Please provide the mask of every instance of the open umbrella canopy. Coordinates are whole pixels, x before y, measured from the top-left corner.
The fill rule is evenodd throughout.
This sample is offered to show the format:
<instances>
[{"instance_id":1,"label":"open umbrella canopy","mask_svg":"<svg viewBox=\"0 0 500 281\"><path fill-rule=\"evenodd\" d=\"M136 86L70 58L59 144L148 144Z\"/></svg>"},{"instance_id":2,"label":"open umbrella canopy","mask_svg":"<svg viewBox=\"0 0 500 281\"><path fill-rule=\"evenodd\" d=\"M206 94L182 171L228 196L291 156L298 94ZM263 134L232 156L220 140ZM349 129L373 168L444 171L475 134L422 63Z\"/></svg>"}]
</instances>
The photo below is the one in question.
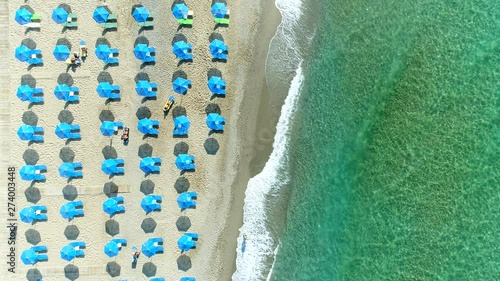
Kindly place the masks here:
<instances>
[{"instance_id":1,"label":"open umbrella canopy","mask_svg":"<svg viewBox=\"0 0 500 281\"><path fill-rule=\"evenodd\" d=\"M93 13L93 19L98 23L104 23L108 20L109 16L110 15L108 11L105 7L101 6L96 8Z\"/></svg>"},{"instance_id":2,"label":"open umbrella canopy","mask_svg":"<svg viewBox=\"0 0 500 281\"><path fill-rule=\"evenodd\" d=\"M188 80L181 77L176 78L173 83L173 88L174 92L181 94L185 94L187 91L192 82L191 80Z\"/></svg>"},{"instance_id":3,"label":"open umbrella canopy","mask_svg":"<svg viewBox=\"0 0 500 281\"><path fill-rule=\"evenodd\" d=\"M148 195L144 197L141 202L141 206L145 212L151 212L155 210L155 206L159 203L157 203L155 197L151 195Z\"/></svg>"},{"instance_id":4,"label":"open umbrella canopy","mask_svg":"<svg viewBox=\"0 0 500 281\"><path fill-rule=\"evenodd\" d=\"M212 76L208 81L208 86L211 92L216 94L225 92L224 91L224 87L226 86L226 82L220 77L216 76Z\"/></svg>"},{"instance_id":5,"label":"open umbrella canopy","mask_svg":"<svg viewBox=\"0 0 500 281\"><path fill-rule=\"evenodd\" d=\"M138 94L142 96L147 96L151 88L151 86L149 82L145 80L141 80L139 81L138 81L135 88L137 93Z\"/></svg>"},{"instance_id":6,"label":"open umbrella canopy","mask_svg":"<svg viewBox=\"0 0 500 281\"><path fill-rule=\"evenodd\" d=\"M175 163L178 169L182 170L186 170L189 169L189 168L193 162L191 159L191 156L186 154L179 154L175 161Z\"/></svg>"},{"instance_id":7,"label":"open umbrella canopy","mask_svg":"<svg viewBox=\"0 0 500 281\"><path fill-rule=\"evenodd\" d=\"M187 55L192 46L184 41L179 41L175 43L174 42L172 50L173 52L177 57L182 59L183 58Z\"/></svg>"},{"instance_id":8,"label":"open umbrella canopy","mask_svg":"<svg viewBox=\"0 0 500 281\"><path fill-rule=\"evenodd\" d=\"M53 52L54 57L59 61L65 61L69 56L71 52L70 52L69 48L65 45L56 45L56 46Z\"/></svg>"},{"instance_id":9,"label":"open umbrella canopy","mask_svg":"<svg viewBox=\"0 0 500 281\"><path fill-rule=\"evenodd\" d=\"M100 59L103 60L107 58L108 58L111 53L110 47L107 45L101 44L96 47L95 52L96 56Z\"/></svg>"},{"instance_id":10,"label":"open umbrella canopy","mask_svg":"<svg viewBox=\"0 0 500 281\"><path fill-rule=\"evenodd\" d=\"M190 208L191 207L195 205L193 200L189 193L185 192L183 192L178 196L177 201L179 208L184 209Z\"/></svg>"},{"instance_id":11,"label":"open umbrella canopy","mask_svg":"<svg viewBox=\"0 0 500 281\"><path fill-rule=\"evenodd\" d=\"M59 84L55 87L54 92L55 96L60 100L67 100L69 97L71 91L69 86L65 84Z\"/></svg>"},{"instance_id":12,"label":"open umbrella canopy","mask_svg":"<svg viewBox=\"0 0 500 281\"><path fill-rule=\"evenodd\" d=\"M62 205L60 209L60 213L63 218L66 219L74 218L76 214L76 209L74 205L69 202L67 203Z\"/></svg>"},{"instance_id":13,"label":"open umbrella canopy","mask_svg":"<svg viewBox=\"0 0 500 281\"><path fill-rule=\"evenodd\" d=\"M31 207L24 207L20 212L20 220L26 223L30 223L34 221L35 219L36 214L34 209Z\"/></svg>"},{"instance_id":14,"label":"open umbrella canopy","mask_svg":"<svg viewBox=\"0 0 500 281\"><path fill-rule=\"evenodd\" d=\"M58 167L58 171L61 177L65 177L69 178L73 174L74 170L72 163L66 163L68 162L61 164L59 168Z\"/></svg>"},{"instance_id":15,"label":"open umbrella canopy","mask_svg":"<svg viewBox=\"0 0 500 281\"><path fill-rule=\"evenodd\" d=\"M69 138L69 137L71 133L71 125L70 125L67 123L61 123L56 126L55 133L59 138Z\"/></svg>"},{"instance_id":16,"label":"open umbrella canopy","mask_svg":"<svg viewBox=\"0 0 500 281\"><path fill-rule=\"evenodd\" d=\"M16 95L20 100L25 101L29 101L32 96L33 92L33 89L27 85L22 85L18 87Z\"/></svg>"},{"instance_id":17,"label":"open umbrella canopy","mask_svg":"<svg viewBox=\"0 0 500 281\"><path fill-rule=\"evenodd\" d=\"M133 12L133 18L138 22L146 22L149 16L149 12L148 11L145 7L141 6L140 7L136 7Z\"/></svg>"},{"instance_id":18,"label":"open umbrella canopy","mask_svg":"<svg viewBox=\"0 0 500 281\"><path fill-rule=\"evenodd\" d=\"M15 56L19 61L24 62L28 60L30 56L32 50L28 48L28 47L24 45L20 45L20 46L16 48L15 52Z\"/></svg>"},{"instance_id":19,"label":"open umbrella canopy","mask_svg":"<svg viewBox=\"0 0 500 281\"><path fill-rule=\"evenodd\" d=\"M31 140L35 132L33 127L28 125L21 125L17 132L17 134L21 140Z\"/></svg>"},{"instance_id":20,"label":"open umbrella canopy","mask_svg":"<svg viewBox=\"0 0 500 281\"><path fill-rule=\"evenodd\" d=\"M214 56L218 56L218 55L223 53L228 50L227 46L224 43L224 42L218 39L214 39L209 45L209 48L212 55Z\"/></svg>"},{"instance_id":21,"label":"open umbrella canopy","mask_svg":"<svg viewBox=\"0 0 500 281\"><path fill-rule=\"evenodd\" d=\"M187 134L188 130L190 127L190 121L186 116L182 115L183 116L179 116L174 119L174 133L183 134Z\"/></svg>"},{"instance_id":22,"label":"open umbrella canopy","mask_svg":"<svg viewBox=\"0 0 500 281\"><path fill-rule=\"evenodd\" d=\"M113 257L117 256L120 250L120 249L117 243L112 240L105 244L104 248L104 252L107 256L112 257Z\"/></svg>"},{"instance_id":23,"label":"open umbrella canopy","mask_svg":"<svg viewBox=\"0 0 500 281\"><path fill-rule=\"evenodd\" d=\"M73 260L76 256L76 251L74 247L70 245L66 245L61 249L60 254L61 258L67 261L69 261Z\"/></svg>"},{"instance_id":24,"label":"open umbrella canopy","mask_svg":"<svg viewBox=\"0 0 500 281\"><path fill-rule=\"evenodd\" d=\"M182 281L195 281L197 280L193 277L183 277L179 280Z\"/></svg>"},{"instance_id":25,"label":"open umbrella canopy","mask_svg":"<svg viewBox=\"0 0 500 281\"><path fill-rule=\"evenodd\" d=\"M33 249L29 248L31 249L24 250L21 256L21 258L22 262L26 265L31 265L36 263L37 261L37 256L36 252Z\"/></svg>"},{"instance_id":26,"label":"open umbrella canopy","mask_svg":"<svg viewBox=\"0 0 500 281\"><path fill-rule=\"evenodd\" d=\"M149 134L150 131L153 127L153 121L147 118L144 118L140 120L139 119L137 128L141 133L145 134Z\"/></svg>"},{"instance_id":27,"label":"open umbrella canopy","mask_svg":"<svg viewBox=\"0 0 500 281\"><path fill-rule=\"evenodd\" d=\"M31 21L31 17L32 15L27 9L23 8L17 10L15 16L15 20L21 25L23 25L28 23Z\"/></svg>"},{"instance_id":28,"label":"open umbrella canopy","mask_svg":"<svg viewBox=\"0 0 500 281\"><path fill-rule=\"evenodd\" d=\"M180 4L175 4L173 9L172 12L175 18L180 19L186 19L189 11L188 7L183 3Z\"/></svg>"},{"instance_id":29,"label":"open umbrella canopy","mask_svg":"<svg viewBox=\"0 0 500 281\"><path fill-rule=\"evenodd\" d=\"M105 159L102 164L101 169L104 173L108 175L112 174L117 173L118 170L116 161L114 160L116 159Z\"/></svg>"},{"instance_id":30,"label":"open umbrella canopy","mask_svg":"<svg viewBox=\"0 0 500 281\"><path fill-rule=\"evenodd\" d=\"M213 130L218 130L223 129L222 123L225 121L225 118L216 113L211 113L207 116L206 121L206 123L209 128Z\"/></svg>"},{"instance_id":31,"label":"open umbrella canopy","mask_svg":"<svg viewBox=\"0 0 500 281\"><path fill-rule=\"evenodd\" d=\"M142 252L145 256L150 257L154 256L157 252L157 246L151 240L147 240L142 246L141 248Z\"/></svg>"},{"instance_id":32,"label":"open umbrella canopy","mask_svg":"<svg viewBox=\"0 0 500 281\"><path fill-rule=\"evenodd\" d=\"M194 242L192 238L193 237L186 235L182 235L178 240L178 246L181 251L187 251L191 249L196 246L195 240Z\"/></svg>"},{"instance_id":33,"label":"open umbrella canopy","mask_svg":"<svg viewBox=\"0 0 500 281\"><path fill-rule=\"evenodd\" d=\"M108 121L103 121L103 122L100 127L100 129L101 133L105 136L113 136L115 132L115 128L116 126L114 122Z\"/></svg>"},{"instance_id":34,"label":"open umbrella canopy","mask_svg":"<svg viewBox=\"0 0 500 281\"><path fill-rule=\"evenodd\" d=\"M155 170L154 167L156 162L150 157L145 157L147 158L142 158L140 162L140 169L145 173L150 173L154 171Z\"/></svg>"},{"instance_id":35,"label":"open umbrella canopy","mask_svg":"<svg viewBox=\"0 0 500 281\"><path fill-rule=\"evenodd\" d=\"M149 53L149 47L145 44L138 44L134 49L134 51L133 51L136 58L143 61L145 60Z\"/></svg>"},{"instance_id":36,"label":"open umbrella canopy","mask_svg":"<svg viewBox=\"0 0 500 281\"><path fill-rule=\"evenodd\" d=\"M111 215L113 215L118 212L118 202L113 198L109 198L103 202L103 211L108 214Z\"/></svg>"},{"instance_id":37,"label":"open umbrella canopy","mask_svg":"<svg viewBox=\"0 0 500 281\"><path fill-rule=\"evenodd\" d=\"M217 18L223 18L226 16L227 12L227 8L225 4L220 2L217 2L212 6L211 11L214 17Z\"/></svg>"},{"instance_id":38,"label":"open umbrella canopy","mask_svg":"<svg viewBox=\"0 0 500 281\"><path fill-rule=\"evenodd\" d=\"M52 18L57 24L61 24L67 21L68 17L68 12L63 8L59 7L59 8L54 9L52 14Z\"/></svg>"},{"instance_id":39,"label":"open umbrella canopy","mask_svg":"<svg viewBox=\"0 0 500 281\"><path fill-rule=\"evenodd\" d=\"M29 181L34 179L36 174L36 170L34 166L32 165L25 165L20 169L20 173L21 179Z\"/></svg>"},{"instance_id":40,"label":"open umbrella canopy","mask_svg":"<svg viewBox=\"0 0 500 281\"><path fill-rule=\"evenodd\" d=\"M102 82L97 86L96 91L100 97L108 97L112 94L113 90L112 85L108 82Z\"/></svg>"}]
</instances>

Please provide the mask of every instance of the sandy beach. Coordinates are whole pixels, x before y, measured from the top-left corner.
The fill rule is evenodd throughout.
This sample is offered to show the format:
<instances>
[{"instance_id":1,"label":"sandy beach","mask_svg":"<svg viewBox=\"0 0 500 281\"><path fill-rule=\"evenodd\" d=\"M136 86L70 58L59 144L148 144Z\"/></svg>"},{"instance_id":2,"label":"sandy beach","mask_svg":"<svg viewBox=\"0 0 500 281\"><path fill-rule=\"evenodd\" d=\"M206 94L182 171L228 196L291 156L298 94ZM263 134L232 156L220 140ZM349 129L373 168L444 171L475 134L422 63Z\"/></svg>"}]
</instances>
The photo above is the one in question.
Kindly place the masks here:
<instances>
[{"instance_id":1,"label":"sandy beach","mask_svg":"<svg viewBox=\"0 0 500 281\"><path fill-rule=\"evenodd\" d=\"M78 29L64 30L49 17L58 4L32 0L26 1L9 1L9 99L10 107L9 151L4 151L3 163L11 156L9 164L19 169L28 162L47 166L46 181L30 183L17 178L16 212L34 204L48 206L48 220L31 225L18 222L16 245L16 274L10 274L8 280L35 280L36 276L49 280L142 280L157 276L175 280L189 275L200 280L229 280L234 270L236 239L241 222L244 191L248 179L266 159L271 142L253 137L259 122L269 117L264 67L267 47L279 21L279 17L272 1L262 0L261 6L241 0L228 1L231 22L229 27L216 27L210 12L211 2L188 1L187 5L194 13L193 28L180 28L171 13L171 1L140 1L154 16L154 29L142 31L132 17L132 6L140 3L135 1L66 1L73 13L77 14ZM85 40L90 54L81 66L73 69L55 59L52 53L58 39L66 39L72 44L71 52L78 51L79 40ZM44 66L30 68L13 57L14 51L24 40L42 50ZM134 269L131 264L132 246L140 247L150 237L164 237L164 252L149 258L141 254ZM103 136L99 130L104 114L130 127L130 142L125 146L120 139L121 131L111 138ZM44 103L40 105L20 101L15 95L18 86L27 81L36 82L36 87L44 89ZM41 30L28 30L14 21L15 11L25 4L41 15ZM105 32L92 18L93 9L104 3L117 18L118 30ZM33 123L45 129L44 143L29 143L19 140L16 131L23 122ZM34 266L23 265L19 258L23 250L35 245L47 245L49 259ZM194 61L180 64L171 51L173 38L177 37L186 36L188 44L193 44ZM212 33L218 33L229 47L229 60L225 63L212 61L208 46ZM97 41L108 41L111 47L119 49L119 66L107 66L94 55ZM60 80L79 87L80 102L68 104L57 99L52 92ZM219 70L227 84L227 97L214 99L206 85L207 74ZM53 132L60 121L70 121L81 126L81 140L69 141L59 139ZM156 48L156 65L144 65L134 57L133 49L137 39ZM144 100L135 92L137 77L146 77L159 84L157 100ZM97 95L96 88L101 79L110 80L121 87L121 100L109 102ZM60 258L60 249L72 241L86 241L85 257L66 262ZM83 200L85 215L68 222L59 215L60 205L73 200ZM59 176L58 168L68 157L83 164L83 177L70 180ZM109 177L100 170L102 161L111 156L125 159L125 174ZM160 122L158 137L144 137L137 129L138 117L149 115ZM181 69L193 82L192 88L184 95L174 94L172 89L172 74ZM124 196L126 211L111 218L101 209L105 199L118 195ZM191 127L187 138L173 138L173 117L184 113L191 119ZM196 157L196 171L181 174L173 162L180 150ZM225 133L211 133L205 124L206 114L215 111L226 117ZM164 196L161 211L145 214L140 205L141 199L148 193ZM198 191L197 208L181 211L175 202L180 191ZM162 158L161 173L145 175L139 168L141 155ZM181 254L176 241L186 231L199 233L197 248ZM104 244L114 238L128 239L117 258L110 258L103 253ZM173 94L177 100L167 116L163 114L162 107L168 97ZM210 155L203 146L208 138L220 148ZM110 261L119 265L119 274L112 277L106 268ZM152 219L156 223L155 228L140 226ZM179 218L190 221L189 226L179 226ZM113 231L105 226L120 227Z\"/></svg>"}]
</instances>

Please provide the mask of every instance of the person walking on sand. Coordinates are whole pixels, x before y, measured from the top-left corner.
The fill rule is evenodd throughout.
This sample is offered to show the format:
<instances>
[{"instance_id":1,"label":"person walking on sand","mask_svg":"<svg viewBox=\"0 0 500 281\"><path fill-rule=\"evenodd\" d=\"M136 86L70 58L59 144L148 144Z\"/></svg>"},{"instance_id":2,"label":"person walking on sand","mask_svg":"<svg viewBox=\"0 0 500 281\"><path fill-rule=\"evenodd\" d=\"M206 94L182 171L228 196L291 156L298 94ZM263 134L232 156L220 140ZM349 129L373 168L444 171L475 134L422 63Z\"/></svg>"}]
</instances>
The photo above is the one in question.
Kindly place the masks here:
<instances>
[{"instance_id":1,"label":"person walking on sand","mask_svg":"<svg viewBox=\"0 0 500 281\"><path fill-rule=\"evenodd\" d=\"M132 249L132 250L136 250L133 253L132 258L132 262L135 263L136 263L138 258L140 255L141 251L134 246Z\"/></svg>"}]
</instances>

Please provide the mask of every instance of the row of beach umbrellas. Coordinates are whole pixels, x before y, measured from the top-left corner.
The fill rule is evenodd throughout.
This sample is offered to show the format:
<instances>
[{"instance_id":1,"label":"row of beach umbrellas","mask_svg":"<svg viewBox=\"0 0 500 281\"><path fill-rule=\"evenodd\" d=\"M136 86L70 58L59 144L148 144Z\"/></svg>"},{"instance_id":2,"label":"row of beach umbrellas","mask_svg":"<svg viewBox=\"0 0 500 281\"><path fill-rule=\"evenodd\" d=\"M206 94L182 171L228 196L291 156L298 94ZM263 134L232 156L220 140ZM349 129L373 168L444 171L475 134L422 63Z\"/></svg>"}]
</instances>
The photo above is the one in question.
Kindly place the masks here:
<instances>
[{"instance_id":1,"label":"row of beach umbrellas","mask_svg":"<svg viewBox=\"0 0 500 281\"><path fill-rule=\"evenodd\" d=\"M33 14L27 8L21 8L15 11L14 20L21 25L26 25L32 21ZM107 22L111 14L107 6L100 6L95 9L93 13L93 19L98 23L103 23ZM58 7L53 10L51 17L54 22L58 24L61 24L67 21L70 14L64 7ZM139 23L146 22L150 16L150 13L146 7L142 6L136 6L131 16ZM189 13L189 9L187 5L183 3L175 4L172 10L173 16L177 19L187 19ZM225 18L228 14L228 10L225 4L226 3L218 2L212 5L211 11L215 19L216 18Z\"/></svg>"}]
</instances>

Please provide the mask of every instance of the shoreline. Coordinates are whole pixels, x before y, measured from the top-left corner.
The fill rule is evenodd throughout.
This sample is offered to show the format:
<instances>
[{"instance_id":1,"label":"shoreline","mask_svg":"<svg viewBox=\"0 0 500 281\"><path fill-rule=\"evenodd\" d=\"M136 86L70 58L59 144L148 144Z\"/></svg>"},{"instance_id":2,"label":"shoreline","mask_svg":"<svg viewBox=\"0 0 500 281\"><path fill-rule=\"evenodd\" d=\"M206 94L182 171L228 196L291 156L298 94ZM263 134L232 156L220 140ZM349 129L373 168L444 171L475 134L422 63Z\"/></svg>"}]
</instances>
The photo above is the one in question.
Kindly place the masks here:
<instances>
[{"instance_id":1,"label":"shoreline","mask_svg":"<svg viewBox=\"0 0 500 281\"><path fill-rule=\"evenodd\" d=\"M251 63L246 70L244 83L239 90L244 93L238 107L233 108L239 110L237 126L238 141L232 144L240 146L235 148L239 155L237 173L231 186L232 196L230 210L223 233L226 233L219 239L223 248L223 266L222 275L216 280L231 280L236 268L237 241L239 230L243 223L243 208L246 189L249 179L261 171L271 154L275 128L280 113L272 110L271 99L266 80L266 63L271 41L275 35L282 18L274 0L260 0L260 12L257 17L258 23L253 32L253 45L249 46L253 51L250 59ZM257 137L258 131L261 127L272 130L272 134L266 135L267 138ZM244 17L248 15L240 15Z\"/></svg>"}]
</instances>

